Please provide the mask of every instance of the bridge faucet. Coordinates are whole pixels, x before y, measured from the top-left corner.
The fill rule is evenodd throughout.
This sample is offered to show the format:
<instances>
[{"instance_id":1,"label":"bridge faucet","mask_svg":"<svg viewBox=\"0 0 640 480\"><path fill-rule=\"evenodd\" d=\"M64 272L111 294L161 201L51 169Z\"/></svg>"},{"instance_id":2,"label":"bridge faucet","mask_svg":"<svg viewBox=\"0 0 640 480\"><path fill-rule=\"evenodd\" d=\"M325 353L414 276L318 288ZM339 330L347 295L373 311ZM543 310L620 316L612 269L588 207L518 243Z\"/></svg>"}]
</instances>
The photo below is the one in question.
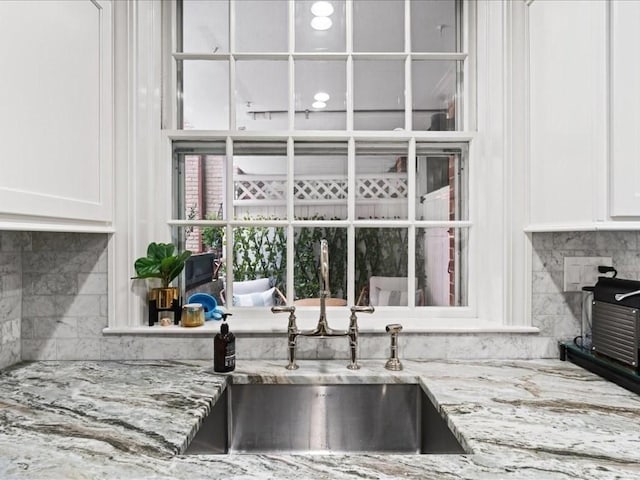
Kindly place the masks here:
<instances>
[{"instance_id":1,"label":"bridge faucet","mask_svg":"<svg viewBox=\"0 0 640 480\"><path fill-rule=\"evenodd\" d=\"M346 331L331 329L328 324L326 312L326 298L330 297L329 276L329 252L327 240L323 239L320 244L320 315L316 329L308 331L301 331L296 327L295 306L275 306L271 308L272 313L289 313L288 332L288 358L289 362L286 368L290 370L297 369L296 356L297 336L303 336L324 338L338 336L349 336L350 354L350 364L346 367L353 370L361 368L357 362L358 330L356 313L374 313L374 306L352 306L349 327Z\"/></svg>"}]
</instances>

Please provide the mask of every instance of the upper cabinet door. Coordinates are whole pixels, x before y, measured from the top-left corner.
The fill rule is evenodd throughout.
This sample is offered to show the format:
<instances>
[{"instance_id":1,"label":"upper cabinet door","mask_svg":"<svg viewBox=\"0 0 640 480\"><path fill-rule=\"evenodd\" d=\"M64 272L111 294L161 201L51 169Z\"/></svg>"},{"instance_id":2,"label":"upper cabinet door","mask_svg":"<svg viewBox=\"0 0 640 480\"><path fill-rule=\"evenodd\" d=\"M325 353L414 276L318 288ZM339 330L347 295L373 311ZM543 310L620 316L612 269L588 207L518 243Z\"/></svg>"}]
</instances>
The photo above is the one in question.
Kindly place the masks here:
<instances>
[{"instance_id":1,"label":"upper cabinet door","mask_svg":"<svg viewBox=\"0 0 640 480\"><path fill-rule=\"evenodd\" d=\"M611 217L640 216L640 61L638 61L638 45L640 45L640 1L614 1L611 5L611 134L611 198L610 213Z\"/></svg>"},{"instance_id":2,"label":"upper cabinet door","mask_svg":"<svg viewBox=\"0 0 640 480\"><path fill-rule=\"evenodd\" d=\"M607 154L606 85L607 77L606 44L606 2L587 0L546 1L536 0L529 7L530 126L530 225L551 225L561 227L589 223L604 219L606 200L606 163Z\"/></svg>"},{"instance_id":3,"label":"upper cabinet door","mask_svg":"<svg viewBox=\"0 0 640 480\"><path fill-rule=\"evenodd\" d=\"M62 222L108 225L112 219L113 109L113 35L112 4L110 0L36 0L25 2L0 2L0 63L4 72L0 77L0 190L0 227L19 218L27 225L50 222L52 217Z\"/></svg>"}]
</instances>

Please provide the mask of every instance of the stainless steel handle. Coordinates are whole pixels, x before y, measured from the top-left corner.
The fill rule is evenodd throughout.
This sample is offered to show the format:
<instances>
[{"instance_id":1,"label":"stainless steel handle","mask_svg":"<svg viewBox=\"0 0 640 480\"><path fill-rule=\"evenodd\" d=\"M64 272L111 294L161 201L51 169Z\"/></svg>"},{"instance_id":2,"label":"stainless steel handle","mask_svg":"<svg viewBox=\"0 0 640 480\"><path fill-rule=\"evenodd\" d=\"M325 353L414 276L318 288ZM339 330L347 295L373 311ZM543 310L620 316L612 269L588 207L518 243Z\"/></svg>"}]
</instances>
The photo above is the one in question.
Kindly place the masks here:
<instances>
[{"instance_id":1,"label":"stainless steel handle","mask_svg":"<svg viewBox=\"0 0 640 480\"><path fill-rule=\"evenodd\" d=\"M375 310L373 306L352 306L351 309L352 314L357 313L370 313L368 314L374 313Z\"/></svg>"},{"instance_id":2,"label":"stainless steel handle","mask_svg":"<svg viewBox=\"0 0 640 480\"><path fill-rule=\"evenodd\" d=\"M402 331L403 328L401 324L390 324L386 326L386 331L391 334L396 334Z\"/></svg>"},{"instance_id":3,"label":"stainless steel handle","mask_svg":"<svg viewBox=\"0 0 640 480\"><path fill-rule=\"evenodd\" d=\"M271 309L272 313L276 314L279 313L294 313L295 311L295 306L272 306Z\"/></svg>"},{"instance_id":4,"label":"stainless steel handle","mask_svg":"<svg viewBox=\"0 0 640 480\"><path fill-rule=\"evenodd\" d=\"M630 292L622 294L622 293L615 294L615 296L614 297L616 301L621 301L628 297L634 296L640 294L640 290L638 290L636 291Z\"/></svg>"}]
</instances>

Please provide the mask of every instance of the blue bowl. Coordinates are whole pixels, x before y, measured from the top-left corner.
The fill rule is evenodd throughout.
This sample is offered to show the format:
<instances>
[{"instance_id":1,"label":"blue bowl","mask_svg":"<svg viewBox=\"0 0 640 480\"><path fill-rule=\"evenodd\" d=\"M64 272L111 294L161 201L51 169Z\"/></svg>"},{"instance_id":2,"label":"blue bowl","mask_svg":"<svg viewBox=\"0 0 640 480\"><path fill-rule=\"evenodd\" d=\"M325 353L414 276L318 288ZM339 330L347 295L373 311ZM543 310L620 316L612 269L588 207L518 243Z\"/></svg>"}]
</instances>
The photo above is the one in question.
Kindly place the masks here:
<instances>
[{"instance_id":1,"label":"blue bowl","mask_svg":"<svg viewBox=\"0 0 640 480\"><path fill-rule=\"evenodd\" d=\"M205 320L212 320L210 319L219 320L222 318L222 313L220 309L218 309L216 299L212 296L208 294L204 293L196 293L188 298L188 303L197 303L202 304L205 314Z\"/></svg>"}]
</instances>

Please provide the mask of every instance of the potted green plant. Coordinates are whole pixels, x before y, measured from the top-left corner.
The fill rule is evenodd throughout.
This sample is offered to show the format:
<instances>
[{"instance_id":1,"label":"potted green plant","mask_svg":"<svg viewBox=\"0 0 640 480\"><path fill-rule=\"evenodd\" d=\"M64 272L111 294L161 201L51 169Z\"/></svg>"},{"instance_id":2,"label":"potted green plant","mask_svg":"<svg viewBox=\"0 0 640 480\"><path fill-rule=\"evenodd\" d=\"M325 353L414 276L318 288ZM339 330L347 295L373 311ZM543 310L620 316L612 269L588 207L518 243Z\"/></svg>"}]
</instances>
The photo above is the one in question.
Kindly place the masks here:
<instances>
[{"instance_id":1,"label":"potted green plant","mask_svg":"<svg viewBox=\"0 0 640 480\"><path fill-rule=\"evenodd\" d=\"M181 273L185 265L186 260L190 257L192 251L186 250L181 253L175 253L176 249L174 245L170 243L157 243L153 242L148 245L146 257L142 257L137 259L134 264L136 275L133 279L142 279L157 278L161 280L161 287L152 289L149 293L149 300L156 300L157 308L167 309L171 307L173 301L179 298L178 288L169 286L172 281Z\"/></svg>"}]
</instances>

